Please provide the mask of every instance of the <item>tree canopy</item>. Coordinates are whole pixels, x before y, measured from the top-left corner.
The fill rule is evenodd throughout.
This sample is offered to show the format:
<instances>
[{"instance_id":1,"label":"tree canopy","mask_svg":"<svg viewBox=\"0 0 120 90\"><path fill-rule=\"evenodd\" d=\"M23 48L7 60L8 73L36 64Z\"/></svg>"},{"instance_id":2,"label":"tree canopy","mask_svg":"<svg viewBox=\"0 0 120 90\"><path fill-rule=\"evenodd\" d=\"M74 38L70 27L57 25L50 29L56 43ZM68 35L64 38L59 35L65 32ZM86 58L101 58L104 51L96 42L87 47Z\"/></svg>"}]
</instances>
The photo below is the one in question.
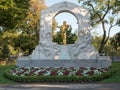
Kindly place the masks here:
<instances>
[{"instance_id":1,"label":"tree canopy","mask_svg":"<svg viewBox=\"0 0 120 90\"><path fill-rule=\"evenodd\" d=\"M119 49L117 48L120 47L120 32L116 34L116 36L115 34L113 38L111 38L111 44L115 49Z\"/></svg>"},{"instance_id":2,"label":"tree canopy","mask_svg":"<svg viewBox=\"0 0 120 90\"><path fill-rule=\"evenodd\" d=\"M10 29L14 29L15 27L21 23L22 23L22 19L23 21L24 19L27 15L28 10L29 6L29 0L1 0L0 3L0 27L2 27L3 31L5 29L6 30Z\"/></svg>"},{"instance_id":3,"label":"tree canopy","mask_svg":"<svg viewBox=\"0 0 120 90\"><path fill-rule=\"evenodd\" d=\"M38 43L38 37L39 39L38 32L40 27L39 23L40 19L40 13L42 9L46 8L45 3L44 5L43 0L10 0L0 0L0 37L1 35L0 40L0 58L4 59L3 60L11 55L16 55L21 51L26 54L30 54L35 47ZM2 52L5 50L7 52Z\"/></svg>"},{"instance_id":4,"label":"tree canopy","mask_svg":"<svg viewBox=\"0 0 120 90\"><path fill-rule=\"evenodd\" d=\"M101 25L102 27L103 34L99 49L99 53L102 53L103 52L103 48L104 48L106 44L109 39L110 35L110 31L113 30L111 29L120 23L120 19L116 17L119 15L120 7L120 1L118 0L78 0L82 6L88 9L91 15L91 24L92 26L96 26ZM106 27L107 24L107 28ZM108 28L108 30L106 29Z\"/></svg>"}]
</instances>

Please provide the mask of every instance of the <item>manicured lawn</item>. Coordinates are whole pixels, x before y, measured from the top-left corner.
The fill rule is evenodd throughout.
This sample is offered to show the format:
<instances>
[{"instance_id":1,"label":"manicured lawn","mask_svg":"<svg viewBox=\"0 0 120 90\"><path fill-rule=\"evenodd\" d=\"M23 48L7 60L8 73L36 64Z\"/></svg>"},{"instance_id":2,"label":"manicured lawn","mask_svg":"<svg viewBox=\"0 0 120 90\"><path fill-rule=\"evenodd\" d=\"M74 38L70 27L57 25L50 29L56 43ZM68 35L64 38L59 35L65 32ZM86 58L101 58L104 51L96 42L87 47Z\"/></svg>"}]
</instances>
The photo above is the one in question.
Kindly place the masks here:
<instances>
[{"instance_id":1,"label":"manicured lawn","mask_svg":"<svg viewBox=\"0 0 120 90\"><path fill-rule=\"evenodd\" d=\"M9 65L1 66L0 64L0 84L12 84L16 83L12 81L7 79L3 76L3 74L6 69L14 67L14 65Z\"/></svg>"},{"instance_id":2,"label":"manicured lawn","mask_svg":"<svg viewBox=\"0 0 120 90\"><path fill-rule=\"evenodd\" d=\"M120 83L120 62L115 62L113 63L112 64L112 68L117 70L116 74L115 72L113 76L104 80L100 81L102 83ZM14 67L16 65L7 65L3 66L0 66L0 84L16 84L16 82L14 82L5 78L4 78L3 74L6 69Z\"/></svg>"},{"instance_id":3,"label":"manicured lawn","mask_svg":"<svg viewBox=\"0 0 120 90\"><path fill-rule=\"evenodd\" d=\"M99 82L104 83L120 83L120 62L115 62L113 63L112 64L112 68L117 70L117 72L113 74L113 76L109 78L105 79Z\"/></svg>"}]
</instances>

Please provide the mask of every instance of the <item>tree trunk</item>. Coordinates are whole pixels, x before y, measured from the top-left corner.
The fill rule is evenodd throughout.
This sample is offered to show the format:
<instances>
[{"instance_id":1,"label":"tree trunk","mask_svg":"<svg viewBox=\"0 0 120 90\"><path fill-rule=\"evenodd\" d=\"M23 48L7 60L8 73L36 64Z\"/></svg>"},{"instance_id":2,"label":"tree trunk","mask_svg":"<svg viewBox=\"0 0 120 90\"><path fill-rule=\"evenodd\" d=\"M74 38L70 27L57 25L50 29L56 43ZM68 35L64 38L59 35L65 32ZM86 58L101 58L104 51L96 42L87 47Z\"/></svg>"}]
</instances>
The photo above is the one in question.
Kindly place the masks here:
<instances>
[{"instance_id":1,"label":"tree trunk","mask_svg":"<svg viewBox=\"0 0 120 90\"><path fill-rule=\"evenodd\" d=\"M102 54L103 53L103 49L106 43L105 44L106 38L106 33L105 24L103 20L102 23L103 33L104 31L103 36L103 37L101 42L99 50L99 54Z\"/></svg>"}]
</instances>

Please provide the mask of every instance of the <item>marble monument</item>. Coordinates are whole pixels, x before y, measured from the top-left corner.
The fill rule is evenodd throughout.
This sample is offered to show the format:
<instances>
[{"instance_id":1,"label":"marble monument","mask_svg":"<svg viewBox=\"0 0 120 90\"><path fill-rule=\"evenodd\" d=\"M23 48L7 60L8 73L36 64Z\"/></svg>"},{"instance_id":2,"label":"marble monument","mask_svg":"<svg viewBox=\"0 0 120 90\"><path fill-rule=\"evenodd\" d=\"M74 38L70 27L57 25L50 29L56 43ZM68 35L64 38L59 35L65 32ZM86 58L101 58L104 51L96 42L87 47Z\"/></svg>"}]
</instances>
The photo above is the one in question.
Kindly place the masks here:
<instances>
[{"instance_id":1,"label":"marble monument","mask_svg":"<svg viewBox=\"0 0 120 90\"><path fill-rule=\"evenodd\" d=\"M96 67L106 67L111 65L110 60L108 57L100 57L97 51L93 46L91 43L91 36L90 32L91 28L90 23L90 13L85 9L73 3L64 1L56 4L50 7L49 7L41 12L40 25L40 29L39 34L40 36L39 41L39 45L36 46L35 50L33 50L32 54L26 57L19 57L17 61L17 66L21 66L20 67L25 66L29 66L48 67L54 67L59 66L68 67L73 66L77 67L82 66L92 66L94 65ZM64 45L60 45L54 42L52 42L52 22L55 16L63 12L67 12L75 16L77 20L78 26L78 41L73 44L66 44L66 39L63 40ZM63 38L66 38L66 34L65 35L64 33ZM65 22L64 22L65 24L67 23ZM101 62L100 60L101 58Z\"/></svg>"}]
</instances>

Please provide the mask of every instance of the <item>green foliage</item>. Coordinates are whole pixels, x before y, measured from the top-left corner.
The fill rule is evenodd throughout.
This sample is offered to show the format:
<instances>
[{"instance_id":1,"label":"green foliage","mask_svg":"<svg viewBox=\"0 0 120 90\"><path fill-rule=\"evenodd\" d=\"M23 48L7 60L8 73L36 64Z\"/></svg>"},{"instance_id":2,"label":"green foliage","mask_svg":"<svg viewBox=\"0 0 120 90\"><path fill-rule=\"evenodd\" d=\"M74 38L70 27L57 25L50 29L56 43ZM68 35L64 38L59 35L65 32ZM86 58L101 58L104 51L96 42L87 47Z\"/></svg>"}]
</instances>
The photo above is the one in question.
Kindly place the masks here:
<instances>
[{"instance_id":1,"label":"green foliage","mask_svg":"<svg viewBox=\"0 0 120 90\"><path fill-rule=\"evenodd\" d=\"M47 6L43 4L45 3L43 3L38 0L31 0L29 1L30 5L30 8L28 14L24 20L25 21L21 24L20 28L22 31L22 33L26 34L30 35L29 34L31 35L32 34L34 34L36 39L36 36L39 40L39 34L40 26L39 22L40 24L40 16L41 10L45 9L46 7Z\"/></svg>"},{"instance_id":2,"label":"green foliage","mask_svg":"<svg viewBox=\"0 0 120 90\"><path fill-rule=\"evenodd\" d=\"M37 38L36 40L35 35L32 35L22 34L17 37L13 39L14 44L14 48L22 50L25 54L30 54L38 43Z\"/></svg>"},{"instance_id":3,"label":"green foliage","mask_svg":"<svg viewBox=\"0 0 120 90\"><path fill-rule=\"evenodd\" d=\"M94 36L96 37L92 37L92 43L94 47L98 50L99 50L100 44L100 40L101 42L102 37Z\"/></svg>"},{"instance_id":4,"label":"green foliage","mask_svg":"<svg viewBox=\"0 0 120 90\"><path fill-rule=\"evenodd\" d=\"M72 33L72 27L70 26L69 30L67 32L67 44L74 44L77 40L77 35L74 33Z\"/></svg>"},{"instance_id":5,"label":"green foliage","mask_svg":"<svg viewBox=\"0 0 120 90\"><path fill-rule=\"evenodd\" d=\"M117 47L115 42L114 41L113 42L114 38L110 38L106 44L103 51L103 55L109 56L113 56L113 52L114 54L114 56L120 56L120 47ZM96 36L92 38L92 43L94 47L98 50L99 50L100 44L101 39L102 41L102 37ZM114 48L114 53L113 51ZM118 49L115 49L116 48Z\"/></svg>"},{"instance_id":6,"label":"green foliage","mask_svg":"<svg viewBox=\"0 0 120 90\"><path fill-rule=\"evenodd\" d=\"M72 27L70 26L67 31L67 44L72 44L76 42L77 40L77 35L74 33L72 33ZM53 42L57 42L59 44L64 44L62 42L61 31L57 32L57 34L53 36Z\"/></svg>"},{"instance_id":7,"label":"green foliage","mask_svg":"<svg viewBox=\"0 0 120 90\"><path fill-rule=\"evenodd\" d=\"M1 60L6 59L8 59L11 53L12 55L13 53L15 54L13 46L14 43L12 42L14 38L19 34L17 33L16 32L19 25L20 27L20 25L23 21L24 19L27 15L29 7L29 1L27 0L1 0L0 3L0 43L1 41L0 46L0 56Z\"/></svg>"},{"instance_id":8,"label":"green foliage","mask_svg":"<svg viewBox=\"0 0 120 90\"><path fill-rule=\"evenodd\" d=\"M118 33L112 38L111 39L111 44L113 47L114 48L117 50L118 47L120 47L120 32Z\"/></svg>"},{"instance_id":9,"label":"green foliage","mask_svg":"<svg viewBox=\"0 0 120 90\"><path fill-rule=\"evenodd\" d=\"M17 55L19 51L23 51L23 53L25 53L30 54L35 47L38 43L39 35L39 29L40 27L39 22L40 16L40 12L44 7L45 9L45 5L44 5L38 0L0 0L0 43L0 58L4 57L5 55L8 56L9 57L7 53L6 54L4 53L8 51L7 50L9 50L9 55ZM7 47L5 51L4 50L4 46L6 46ZM7 44L6 42L7 40Z\"/></svg>"},{"instance_id":10,"label":"green foliage","mask_svg":"<svg viewBox=\"0 0 120 90\"><path fill-rule=\"evenodd\" d=\"M117 56L120 56L120 32L118 33L114 36L115 37L110 38L110 44L112 49L112 53Z\"/></svg>"},{"instance_id":11,"label":"green foliage","mask_svg":"<svg viewBox=\"0 0 120 90\"><path fill-rule=\"evenodd\" d=\"M28 9L30 4L28 0L14 0L15 3L17 7L18 7L22 9Z\"/></svg>"},{"instance_id":12,"label":"green foliage","mask_svg":"<svg viewBox=\"0 0 120 90\"><path fill-rule=\"evenodd\" d=\"M8 37L4 37L2 40L0 39L1 44L0 45L0 60L4 60L7 61L10 54L10 51L8 47L9 40L8 42Z\"/></svg>"},{"instance_id":13,"label":"green foliage","mask_svg":"<svg viewBox=\"0 0 120 90\"><path fill-rule=\"evenodd\" d=\"M40 11L45 8L47 7L38 0L31 0L29 1L30 5L30 8L28 12L28 14L23 21L24 22L20 24L19 29L21 32L21 33L18 37L13 40L14 42L14 48L22 51L26 54L31 54L31 53L35 47L38 43L39 39L39 34L40 24L39 26L40 18Z\"/></svg>"},{"instance_id":14,"label":"green foliage","mask_svg":"<svg viewBox=\"0 0 120 90\"><path fill-rule=\"evenodd\" d=\"M62 44L61 32L57 32L57 36L53 36L53 37L52 41L55 42L59 43L57 44Z\"/></svg>"},{"instance_id":15,"label":"green foliage","mask_svg":"<svg viewBox=\"0 0 120 90\"><path fill-rule=\"evenodd\" d=\"M28 11L29 5L29 1L27 0L1 0L0 3L0 26L4 29L11 29L15 28L18 24L20 24L22 20L26 17Z\"/></svg>"},{"instance_id":16,"label":"green foliage","mask_svg":"<svg viewBox=\"0 0 120 90\"><path fill-rule=\"evenodd\" d=\"M0 60L8 60L9 54L9 50L7 44L4 44L1 50L2 54L1 55L1 59Z\"/></svg>"},{"instance_id":17,"label":"green foliage","mask_svg":"<svg viewBox=\"0 0 120 90\"><path fill-rule=\"evenodd\" d=\"M16 83L12 81L5 78L4 75L4 71L11 68L16 67L14 65L10 65L2 66L0 64L0 84L12 84Z\"/></svg>"}]
</instances>

